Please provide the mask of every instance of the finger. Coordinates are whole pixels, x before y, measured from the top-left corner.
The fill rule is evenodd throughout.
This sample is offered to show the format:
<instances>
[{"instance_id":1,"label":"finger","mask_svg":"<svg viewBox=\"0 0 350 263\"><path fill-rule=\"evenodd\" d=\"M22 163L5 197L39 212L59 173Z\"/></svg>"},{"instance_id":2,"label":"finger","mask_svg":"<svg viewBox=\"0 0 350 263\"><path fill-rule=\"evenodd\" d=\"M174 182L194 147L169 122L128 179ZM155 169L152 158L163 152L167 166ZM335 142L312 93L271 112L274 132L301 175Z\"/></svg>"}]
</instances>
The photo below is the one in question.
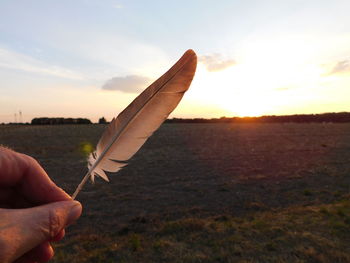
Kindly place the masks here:
<instances>
[{"instance_id":1,"label":"finger","mask_svg":"<svg viewBox=\"0 0 350 263\"><path fill-rule=\"evenodd\" d=\"M55 237L48 241L53 242L57 242L63 239L65 235L65 229L62 229Z\"/></svg>"},{"instance_id":2,"label":"finger","mask_svg":"<svg viewBox=\"0 0 350 263\"><path fill-rule=\"evenodd\" d=\"M27 200L41 204L60 201L65 201L72 200L70 196L55 184L48 176L41 166L31 157L25 156L27 166L25 172L19 185L17 188Z\"/></svg>"},{"instance_id":3,"label":"finger","mask_svg":"<svg viewBox=\"0 0 350 263\"><path fill-rule=\"evenodd\" d=\"M36 204L42 204L60 201L71 200L71 197L60 188L53 182L51 180L41 166L32 158L26 155L18 153L2 147L0 147L0 186L15 187L17 191L23 195L27 200Z\"/></svg>"},{"instance_id":4,"label":"finger","mask_svg":"<svg viewBox=\"0 0 350 263\"><path fill-rule=\"evenodd\" d=\"M52 239L58 235L60 231L73 222L80 216L82 210L81 203L74 201L66 201L62 202L57 202L37 207L25 209L0 209L0 230L0 244L2 244L2 253L0 253L0 262L11 262L18 257L23 255L39 245L47 241Z\"/></svg>"},{"instance_id":5,"label":"finger","mask_svg":"<svg viewBox=\"0 0 350 263\"><path fill-rule=\"evenodd\" d=\"M30 262L46 262L53 258L54 254L54 251L52 247L49 242L44 242L27 253L23 256L23 259L25 259Z\"/></svg>"},{"instance_id":6,"label":"finger","mask_svg":"<svg viewBox=\"0 0 350 263\"><path fill-rule=\"evenodd\" d=\"M53 258L54 254L54 251L52 247L49 242L45 242L34 248L19 259L15 261L15 263L42 262L46 262ZM65 234L65 230L64 229L60 231L58 235L51 240L48 241L52 242L56 242L59 241L63 238Z\"/></svg>"}]
</instances>

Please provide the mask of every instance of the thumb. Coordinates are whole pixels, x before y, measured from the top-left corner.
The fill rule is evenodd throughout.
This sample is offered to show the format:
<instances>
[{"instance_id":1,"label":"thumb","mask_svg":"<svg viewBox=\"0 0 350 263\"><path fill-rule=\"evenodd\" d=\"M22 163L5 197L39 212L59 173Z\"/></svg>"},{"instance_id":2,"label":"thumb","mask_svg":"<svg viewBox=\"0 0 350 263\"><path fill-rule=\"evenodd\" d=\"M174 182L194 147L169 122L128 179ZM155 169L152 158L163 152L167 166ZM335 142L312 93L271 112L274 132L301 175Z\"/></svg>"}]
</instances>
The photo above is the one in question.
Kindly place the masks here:
<instances>
[{"instance_id":1,"label":"thumb","mask_svg":"<svg viewBox=\"0 0 350 263\"><path fill-rule=\"evenodd\" d=\"M0 262L5 262L13 260L21 256L35 247L44 242L54 238L62 229L76 220L80 216L82 209L81 204L76 201L62 201L32 208L22 209L0 209L0 249L2 253L0 253ZM5 258L1 260L3 254Z\"/></svg>"}]
</instances>

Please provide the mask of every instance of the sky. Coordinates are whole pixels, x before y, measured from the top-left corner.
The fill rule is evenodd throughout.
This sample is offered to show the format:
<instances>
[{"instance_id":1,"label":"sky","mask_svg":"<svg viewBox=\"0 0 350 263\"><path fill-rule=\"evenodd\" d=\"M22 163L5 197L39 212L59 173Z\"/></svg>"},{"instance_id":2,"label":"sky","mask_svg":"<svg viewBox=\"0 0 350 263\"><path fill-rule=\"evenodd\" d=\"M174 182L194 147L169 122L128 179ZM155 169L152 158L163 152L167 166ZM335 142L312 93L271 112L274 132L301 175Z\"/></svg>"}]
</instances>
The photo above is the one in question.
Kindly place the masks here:
<instances>
[{"instance_id":1,"label":"sky","mask_svg":"<svg viewBox=\"0 0 350 263\"><path fill-rule=\"evenodd\" d=\"M350 0L310 0L306 1L292 0L216 0L159 1L123 0L0 0L0 122L30 122L33 117L83 117L96 121L103 116L108 120L117 115L145 88L169 69L187 49L192 49L198 54L199 62L193 83L180 104L170 117L193 118L197 117L212 118L217 117L275 115L350 111Z\"/></svg>"}]
</instances>

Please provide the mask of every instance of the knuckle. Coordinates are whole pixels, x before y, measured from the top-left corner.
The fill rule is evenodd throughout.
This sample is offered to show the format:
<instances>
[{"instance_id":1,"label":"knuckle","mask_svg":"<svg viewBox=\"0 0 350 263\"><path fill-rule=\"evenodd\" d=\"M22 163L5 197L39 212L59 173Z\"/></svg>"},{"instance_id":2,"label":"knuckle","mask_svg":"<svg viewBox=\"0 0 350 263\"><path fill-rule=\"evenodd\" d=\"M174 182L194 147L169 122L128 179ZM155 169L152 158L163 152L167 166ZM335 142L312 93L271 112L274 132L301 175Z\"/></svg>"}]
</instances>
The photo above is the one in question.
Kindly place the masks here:
<instances>
[{"instance_id":1,"label":"knuckle","mask_svg":"<svg viewBox=\"0 0 350 263\"><path fill-rule=\"evenodd\" d=\"M48 238L52 239L53 238L61 231L62 226L61 226L62 221L59 215L54 211L49 211L49 221L48 234Z\"/></svg>"},{"instance_id":2,"label":"knuckle","mask_svg":"<svg viewBox=\"0 0 350 263\"><path fill-rule=\"evenodd\" d=\"M39 164L37 160L30 156L25 154L22 154L22 155L25 159L28 165L28 166L37 165Z\"/></svg>"}]
</instances>

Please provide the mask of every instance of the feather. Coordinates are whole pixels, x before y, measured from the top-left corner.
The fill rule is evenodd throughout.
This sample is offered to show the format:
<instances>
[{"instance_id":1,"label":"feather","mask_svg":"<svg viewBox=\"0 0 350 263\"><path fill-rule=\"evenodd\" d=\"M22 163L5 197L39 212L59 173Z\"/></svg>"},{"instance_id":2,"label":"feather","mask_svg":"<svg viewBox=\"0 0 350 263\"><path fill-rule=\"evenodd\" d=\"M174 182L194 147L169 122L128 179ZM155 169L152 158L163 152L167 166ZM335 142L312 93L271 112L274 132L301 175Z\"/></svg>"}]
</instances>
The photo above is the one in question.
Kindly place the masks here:
<instances>
[{"instance_id":1,"label":"feather","mask_svg":"<svg viewBox=\"0 0 350 263\"><path fill-rule=\"evenodd\" d=\"M128 160L135 154L146 141L159 127L176 107L189 87L196 71L197 57L193 50L188 50L169 70L146 89L128 106L115 118L111 122L103 134L96 147L96 151L91 154L88 159L88 165L89 171L77 188L72 197L74 199L90 176L93 182L95 176L99 176L108 182L109 180L105 172L116 172L126 165Z\"/></svg>"}]
</instances>

